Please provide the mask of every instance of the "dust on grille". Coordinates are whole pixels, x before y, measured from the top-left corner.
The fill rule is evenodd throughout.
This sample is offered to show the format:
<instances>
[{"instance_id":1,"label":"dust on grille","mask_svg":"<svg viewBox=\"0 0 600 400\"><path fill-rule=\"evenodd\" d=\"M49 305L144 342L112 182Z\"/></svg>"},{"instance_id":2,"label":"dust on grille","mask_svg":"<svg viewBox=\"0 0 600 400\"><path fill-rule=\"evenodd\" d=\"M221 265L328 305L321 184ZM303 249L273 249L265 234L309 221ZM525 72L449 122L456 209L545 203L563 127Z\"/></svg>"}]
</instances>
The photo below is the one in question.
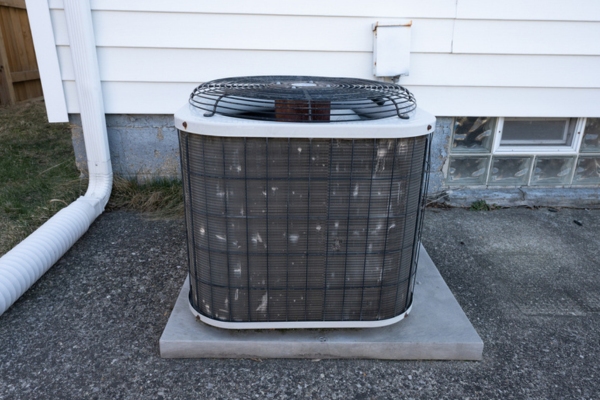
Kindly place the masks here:
<instances>
[{"instance_id":1,"label":"dust on grille","mask_svg":"<svg viewBox=\"0 0 600 400\"><path fill-rule=\"evenodd\" d=\"M190 302L196 311L213 319L235 322L291 321L359 321L388 319L406 312L411 303L417 261L423 199L427 176L428 136L398 139L364 139L360 140L220 137L196 135L181 131L180 138L185 194L191 286Z\"/></svg>"}]
</instances>

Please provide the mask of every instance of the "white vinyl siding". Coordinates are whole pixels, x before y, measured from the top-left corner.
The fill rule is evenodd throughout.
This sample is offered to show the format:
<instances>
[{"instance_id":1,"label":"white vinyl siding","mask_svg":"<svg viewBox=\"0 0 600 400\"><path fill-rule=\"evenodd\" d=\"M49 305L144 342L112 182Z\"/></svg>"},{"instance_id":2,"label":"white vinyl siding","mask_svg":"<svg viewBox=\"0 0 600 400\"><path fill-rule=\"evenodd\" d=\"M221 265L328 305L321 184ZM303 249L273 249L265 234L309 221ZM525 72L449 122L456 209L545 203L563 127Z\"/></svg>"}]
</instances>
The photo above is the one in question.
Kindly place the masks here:
<instances>
[{"instance_id":1,"label":"white vinyl siding","mask_svg":"<svg viewBox=\"0 0 600 400\"><path fill-rule=\"evenodd\" d=\"M102 47L156 48L165 49L173 48L206 49L319 51L338 52L371 52L373 44L371 24L378 19L370 18L338 18L307 16L287 16L259 15L170 13L95 11L93 17L97 45ZM444 20L412 19L415 34L412 39L411 48L413 52L451 52L453 20ZM56 45L68 45L68 40L64 12L60 10L53 10L52 15L55 27Z\"/></svg>"},{"instance_id":2,"label":"white vinyl siding","mask_svg":"<svg viewBox=\"0 0 600 400\"><path fill-rule=\"evenodd\" d=\"M529 0L459 0L457 3L457 18L462 19L513 20L540 21L597 21L600 14L600 2L596 0L572 0L568 1L558 0L533 1Z\"/></svg>"},{"instance_id":3,"label":"white vinyl siding","mask_svg":"<svg viewBox=\"0 0 600 400\"><path fill-rule=\"evenodd\" d=\"M522 21L463 20L457 20L454 32L454 43L453 52L458 53L483 54L563 55L596 55L600 54L600 23L596 22Z\"/></svg>"},{"instance_id":4,"label":"white vinyl siding","mask_svg":"<svg viewBox=\"0 0 600 400\"><path fill-rule=\"evenodd\" d=\"M522 117L584 117L600 115L600 89L559 88L497 87L456 87L420 86L418 87L410 87L414 93L420 106L427 107L429 111L438 116L481 116L479 115Z\"/></svg>"},{"instance_id":5,"label":"white vinyl siding","mask_svg":"<svg viewBox=\"0 0 600 400\"><path fill-rule=\"evenodd\" d=\"M324 1L320 0L202 2L195 0L92 0L93 18L107 113L171 114L185 102L193 88L203 81L229 76L249 75L294 74L355 77L372 79L372 22L397 18L413 20L410 75L401 78L400 83L415 93L419 105L438 116L577 117L600 117L600 41L600 3L596 0L553 1L429 0ZM49 0L50 11L69 113L77 113L78 109L62 0Z\"/></svg>"},{"instance_id":6,"label":"white vinyl siding","mask_svg":"<svg viewBox=\"0 0 600 400\"><path fill-rule=\"evenodd\" d=\"M384 16L390 18L402 18L406 16L414 18L454 18L456 11L456 0L372 0L368 1L360 0L329 1L319 0L259 0L255 1L241 0L232 0L220 2L215 1L183 0L92 0L91 5L94 10L172 13L242 14L271 15L280 15L284 16L297 15L305 16L354 17L369 17ZM49 0L50 8L63 9L63 0Z\"/></svg>"}]
</instances>

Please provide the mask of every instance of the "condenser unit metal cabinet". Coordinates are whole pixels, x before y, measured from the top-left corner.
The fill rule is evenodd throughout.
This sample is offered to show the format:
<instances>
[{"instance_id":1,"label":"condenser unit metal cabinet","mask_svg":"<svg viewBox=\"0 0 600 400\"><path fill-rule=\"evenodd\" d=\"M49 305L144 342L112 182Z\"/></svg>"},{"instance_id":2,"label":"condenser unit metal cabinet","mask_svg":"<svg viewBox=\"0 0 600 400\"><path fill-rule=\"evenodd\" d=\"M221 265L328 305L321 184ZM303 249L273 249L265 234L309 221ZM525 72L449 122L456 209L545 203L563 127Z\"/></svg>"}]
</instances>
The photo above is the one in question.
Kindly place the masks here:
<instances>
[{"instance_id":1,"label":"condenser unit metal cabinet","mask_svg":"<svg viewBox=\"0 0 600 400\"><path fill-rule=\"evenodd\" d=\"M372 81L337 78L276 76L232 78L210 82L196 88L187 104L174 115L179 132L188 244L191 311L203 321L217 327L237 329L286 328L376 327L398 322L410 311L418 256L422 209L426 190L429 144L435 121L433 116L419 109L410 93L398 85Z\"/></svg>"}]
</instances>

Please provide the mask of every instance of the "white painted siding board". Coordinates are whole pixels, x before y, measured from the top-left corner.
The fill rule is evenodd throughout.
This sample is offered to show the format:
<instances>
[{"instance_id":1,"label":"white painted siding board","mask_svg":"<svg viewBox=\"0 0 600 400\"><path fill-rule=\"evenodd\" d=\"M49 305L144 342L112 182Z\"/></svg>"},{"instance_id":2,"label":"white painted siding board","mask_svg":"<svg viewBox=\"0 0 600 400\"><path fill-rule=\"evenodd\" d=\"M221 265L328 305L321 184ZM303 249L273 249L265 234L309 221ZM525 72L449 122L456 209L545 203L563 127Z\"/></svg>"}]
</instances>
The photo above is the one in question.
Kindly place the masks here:
<instances>
[{"instance_id":1,"label":"white painted siding board","mask_svg":"<svg viewBox=\"0 0 600 400\"><path fill-rule=\"evenodd\" d=\"M414 54L411 58L411 74L407 77L401 77L400 84L426 86L504 87L525 87L584 88L600 88L600 56L547 56L525 55L483 55L461 54Z\"/></svg>"},{"instance_id":2,"label":"white painted siding board","mask_svg":"<svg viewBox=\"0 0 600 400\"><path fill-rule=\"evenodd\" d=\"M319 52L263 51L122 48L121 48L98 48L98 55L102 81L125 82L202 82L227 76L284 74L297 75L346 76L373 79L370 63L372 56L370 52ZM402 85L423 86L540 87L573 88L600 88L600 56L589 56L467 55L445 54L413 54L411 58L411 76L401 78ZM59 46L63 80L75 80L68 46ZM252 59L251 63L239 62Z\"/></svg>"},{"instance_id":3,"label":"white painted siding board","mask_svg":"<svg viewBox=\"0 0 600 400\"><path fill-rule=\"evenodd\" d=\"M454 26L454 20L420 19L412 19L413 23L411 27L411 53L448 53L452 52L452 41ZM368 50L373 51L372 48Z\"/></svg>"},{"instance_id":4,"label":"white painted siding board","mask_svg":"<svg viewBox=\"0 0 600 400\"><path fill-rule=\"evenodd\" d=\"M75 114L80 112L79 108L77 91L75 81L63 81L63 89L65 94L67 110L68 114ZM106 104L105 107L106 109Z\"/></svg>"},{"instance_id":5,"label":"white painted siding board","mask_svg":"<svg viewBox=\"0 0 600 400\"><path fill-rule=\"evenodd\" d=\"M348 52L344 53L328 52L261 51L169 49L125 48L101 48L97 50L102 81L124 82L203 82L228 76L253 75L267 75L282 74L362 77L369 79L373 78L371 65L372 55L366 52ZM75 80L69 46L59 46L59 53L62 63L62 79L67 80ZM251 60L251 62L239 62L242 60Z\"/></svg>"},{"instance_id":6,"label":"white painted siding board","mask_svg":"<svg viewBox=\"0 0 600 400\"><path fill-rule=\"evenodd\" d=\"M504 0L500 1L496 0L458 0L457 9L457 19L464 19L518 20L555 21L600 21L600 1L596 0L572 0L568 1L562 0Z\"/></svg>"},{"instance_id":7,"label":"white painted siding board","mask_svg":"<svg viewBox=\"0 0 600 400\"><path fill-rule=\"evenodd\" d=\"M596 89L516 88L446 87L424 86L408 87L415 94L419 106L437 116L496 116L519 117L600 117L600 90Z\"/></svg>"},{"instance_id":8,"label":"white painted siding board","mask_svg":"<svg viewBox=\"0 0 600 400\"><path fill-rule=\"evenodd\" d=\"M68 122L68 118L66 104L65 95L62 84L60 67L52 30L52 23L48 7L46 0L27 0L26 4L36 56L45 102L47 114L49 122Z\"/></svg>"},{"instance_id":9,"label":"white painted siding board","mask_svg":"<svg viewBox=\"0 0 600 400\"><path fill-rule=\"evenodd\" d=\"M63 10L56 10L50 9L50 15L52 23L55 42L57 46L68 44L69 40L67 28L66 18L65 14Z\"/></svg>"},{"instance_id":10,"label":"white painted siding board","mask_svg":"<svg viewBox=\"0 0 600 400\"><path fill-rule=\"evenodd\" d=\"M378 18L339 18L288 16L235 15L129 12L115 12L95 11L93 17L97 45L105 47L131 47L262 50L329 51L372 51L373 42L371 26ZM413 19L411 50L415 52L451 52L453 21L437 19ZM63 10L52 10L57 45L69 45L68 35Z\"/></svg>"},{"instance_id":11,"label":"white painted siding board","mask_svg":"<svg viewBox=\"0 0 600 400\"><path fill-rule=\"evenodd\" d=\"M465 20L457 20L455 25L453 47L453 53L500 54L580 55L600 55L600 22L551 22L517 21Z\"/></svg>"},{"instance_id":12,"label":"white painted siding board","mask_svg":"<svg viewBox=\"0 0 600 400\"><path fill-rule=\"evenodd\" d=\"M56 49L60 66L61 79L64 81L67 80L75 80L73 61L72 63L72 55L69 46L56 46ZM102 76L103 73L102 68L100 70L101 80L103 79Z\"/></svg>"},{"instance_id":13,"label":"white painted siding board","mask_svg":"<svg viewBox=\"0 0 600 400\"><path fill-rule=\"evenodd\" d=\"M315 17L240 15L162 13L94 12L94 22L99 46L183 48L210 48L233 49L346 51L364 51L373 47L370 21L366 19L345 19Z\"/></svg>"},{"instance_id":14,"label":"white painted siding board","mask_svg":"<svg viewBox=\"0 0 600 400\"><path fill-rule=\"evenodd\" d=\"M192 90L199 84L195 83L144 83L122 82L103 82L102 87L105 106L105 112L108 114L173 114L179 108L186 103ZM74 81L64 81L64 87L67 94L67 105L69 113L79 113L79 109L78 98Z\"/></svg>"},{"instance_id":15,"label":"white painted siding board","mask_svg":"<svg viewBox=\"0 0 600 400\"><path fill-rule=\"evenodd\" d=\"M136 11L202 13L285 15L345 16L385 16L389 18L417 17L428 18L451 18L455 17L456 0L372 0L368 1L360 0L329 1L317 0L261 0L257 1L239 0L232 0L220 2L214 1L184 0L171 1L165 0L147 0L141 1L127 0L91 0L91 6L93 10ZM49 0L51 9L64 9L63 0Z\"/></svg>"}]
</instances>

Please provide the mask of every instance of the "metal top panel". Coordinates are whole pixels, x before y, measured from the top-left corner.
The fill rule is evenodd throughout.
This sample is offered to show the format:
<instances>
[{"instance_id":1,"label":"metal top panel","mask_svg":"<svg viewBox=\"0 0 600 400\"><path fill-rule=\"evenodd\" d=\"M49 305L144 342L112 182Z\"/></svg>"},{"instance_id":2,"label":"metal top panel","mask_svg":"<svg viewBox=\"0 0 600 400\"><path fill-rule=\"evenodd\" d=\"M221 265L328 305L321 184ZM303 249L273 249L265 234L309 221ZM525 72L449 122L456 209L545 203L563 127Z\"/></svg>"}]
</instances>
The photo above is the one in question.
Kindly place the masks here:
<instances>
[{"instance_id":1,"label":"metal top panel","mask_svg":"<svg viewBox=\"0 0 600 400\"><path fill-rule=\"evenodd\" d=\"M187 104L176 112L174 118L177 129L197 134L211 136L242 137L338 138L342 139L405 138L426 135L434 131L436 118L431 114L418 108L409 113L409 119L403 119L396 117L392 117L374 120L362 120L358 118L354 121L347 121L332 123L311 124L292 122L280 122L242 119L229 117L216 114L210 117L204 116L205 112L189 104Z\"/></svg>"}]
</instances>

